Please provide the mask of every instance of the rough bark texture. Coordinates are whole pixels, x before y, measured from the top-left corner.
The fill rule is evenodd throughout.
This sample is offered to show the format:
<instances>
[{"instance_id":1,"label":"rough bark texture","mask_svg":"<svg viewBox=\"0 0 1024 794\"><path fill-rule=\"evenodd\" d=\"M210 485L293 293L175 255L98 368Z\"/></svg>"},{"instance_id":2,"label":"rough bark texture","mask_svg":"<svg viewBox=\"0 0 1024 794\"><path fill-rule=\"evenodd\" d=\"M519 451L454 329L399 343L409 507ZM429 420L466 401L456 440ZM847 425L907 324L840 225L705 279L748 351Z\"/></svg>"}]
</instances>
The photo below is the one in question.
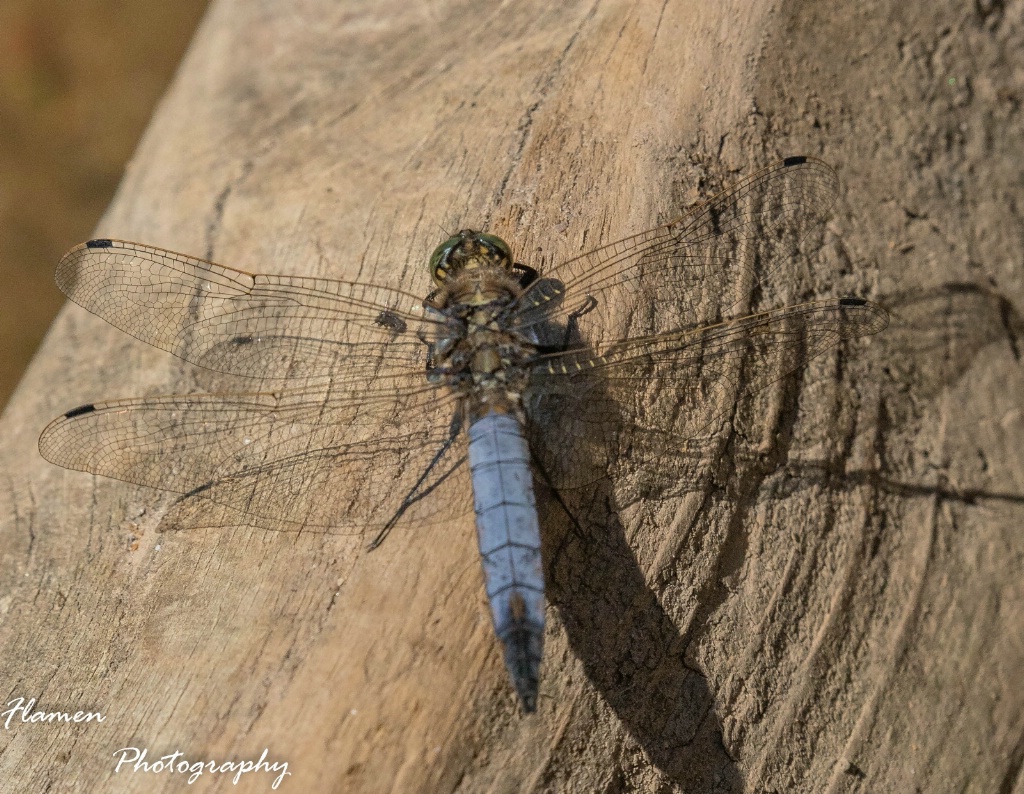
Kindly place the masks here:
<instances>
[{"instance_id":1,"label":"rough bark texture","mask_svg":"<svg viewBox=\"0 0 1024 794\"><path fill-rule=\"evenodd\" d=\"M549 621L539 714L519 715L488 619L470 523L392 537L379 552L354 556L350 542L237 528L160 532L169 496L51 467L36 455L35 438L49 417L91 399L194 388L194 369L130 339L72 305L63 312L3 417L0 604L5 699L36 696L45 711L97 708L108 717L101 725L14 724L0 732L0 786L5 791L182 790L183 775L113 773L115 749L146 746L151 758L179 750L192 760L269 757L290 762L289 791L1023 792L1024 459L1021 186L1024 2L955 2L607 3L241 3L216 2L158 113L99 232L193 253L245 269L358 278L426 291L425 259L447 229L482 226L513 241L524 262L549 262L664 220L710 189L782 154L816 154L837 167L845 187L820 255L790 270L793 297L864 294L889 304L894 322L880 338L841 349L742 409L701 494L636 500L628 482L588 496L587 531L570 538L550 566ZM271 775L244 777L245 790L265 790ZM204 785L234 791L226 774Z\"/></svg>"}]
</instances>

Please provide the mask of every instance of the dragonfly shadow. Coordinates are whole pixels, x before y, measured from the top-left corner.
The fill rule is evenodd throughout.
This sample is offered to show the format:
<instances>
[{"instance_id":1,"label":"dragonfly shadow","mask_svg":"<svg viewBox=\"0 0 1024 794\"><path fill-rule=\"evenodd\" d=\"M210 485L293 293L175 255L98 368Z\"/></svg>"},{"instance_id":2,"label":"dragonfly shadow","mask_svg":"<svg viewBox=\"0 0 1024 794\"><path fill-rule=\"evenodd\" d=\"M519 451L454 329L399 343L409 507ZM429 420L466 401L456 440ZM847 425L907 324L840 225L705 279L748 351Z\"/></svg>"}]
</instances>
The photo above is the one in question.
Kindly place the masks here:
<instances>
[{"instance_id":1,"label":"dragonfly shadow","mask_svg":"<svg viewBox=\"0 0 1024 794\"><path fill-rule=\"evenodd\" d=\"M882 406L879 418L880 439L911 423L910 418L920 412L921 402L933 400L946 390L954 388L978 361L980 352L991 345L1006 344L1016 360L1020 363L1024 341L1024 318L1006 298L991 289L971 283L950 282L928 289L892 294L880 302L891 312L892 323L883 335L879 336L871 353L877 367L889 376L889 382L882 390ZM784 466L790 476L773 484L768 497L783 499L809 484L831 490L869 485L880 493L902 498L934 497L942 501L970 505L982 503L1024 506L1024 494L985 488L952 481L943 469L937 467L932 483L908 481L893 473L886 449L879 448L879 469L850 470L837 460L788 460Z\"/></svg>"},{"instance_id":2,"label":"dragonfly shadow","mask_svg":"<svg viewBox=\"0 0 1024 794\"><path fill-rule=\"evenodd\" d=\"M549 600L558 608L571 647L581 662L586 675L651 761L665 776L688 792L743 791L741 772L725 749L714 696L704 675L686 656L689 638L665 611L648 585L617 516L610 482L605 480L587 489L585 507L582 498L567 500L576 520L574 527L563 514L560 523L553 507L546 508L547 527L553 528L547 575Z\"/></svg>"},{"instance_id":3,"label":"dragonfly shadow","mask_svg":"<svg viewBox=\"0 0 1024 794\"><path fill-rule=\"evenodd\" d=\"M1020 362L1024 343L1024 319L1011 302L995 291L973 283L949 282L930 289L893 294L880 301L891 313L890 327L877 339L887 365L885 371L898 381L913 384L914 393L919 397L931 398L957 382L976 361L981 348L1003 341L1007 342L1016 360Z\"/></svg>"},{"instance_id":4,"label":"dragonfly shadow","mask_svg":"<svg viewBox=\"0 0 1024 794\"><path fill-rule=\"evenodd\" d=\"M1024 506L1024 494L960 485L949 480L942 472L938 472L937 481L932 484L900 481L876 470L838 471L830 461L804 461L787 463L786 469L792 476L786 484L774 484L767 498L785 499L810 484L825 491L847 489L860 486L870 486L880 493L908 499L924 497L970 506L985 503L1013 506Z\"/></svg>"},{"instance_id":5,"label":"dragonfly shadow","mask_svg":"<svg viewBox=\"0 0 1024 794\"><path fill-rule=\"evenodd\" d=\"M586 487L561 493L575 519L575 527L555 505L545 505L542 525L551 531L545 536L549 600L558 608L572 650L580 660L587 677L654 765L684 791L743 791L743 781L738 766L726 748L715 695L701 671L686 655L698 623L680 627L668 614L649 585L623 530L611 481L606 479ZM983 347L1006 340L1018 360L1024 321L1005 298L974 284L948 283L927 291L888 296L885 304L894 314L893 328L878 338L875 351L895 383L912 382L915 396L933 397L963 377ZM839 490L869 483L888 493L910 497L926 494L967 503L987 499L1014 505L1024 504L1024 495L961 487L944 481L930 485L908 483L880 472L852 472L826 463L787 461L788 455L777 449L772 459L792 474L760 498L778 497L777 488L801 488L810 479ZM671 477L684 492L708 486L708 470L726 471L726 478L743 480L742 467L718 466L714 458L724 450L710 446L703 461L678 461L679 472L703 469L705 478ZM741 488L753 501L759 489ZM759 467L773 469L761 454ZM888 400L898 407L901 391ZM723 455L741 454L727 445Z\"/></svg>"}]
</instances>

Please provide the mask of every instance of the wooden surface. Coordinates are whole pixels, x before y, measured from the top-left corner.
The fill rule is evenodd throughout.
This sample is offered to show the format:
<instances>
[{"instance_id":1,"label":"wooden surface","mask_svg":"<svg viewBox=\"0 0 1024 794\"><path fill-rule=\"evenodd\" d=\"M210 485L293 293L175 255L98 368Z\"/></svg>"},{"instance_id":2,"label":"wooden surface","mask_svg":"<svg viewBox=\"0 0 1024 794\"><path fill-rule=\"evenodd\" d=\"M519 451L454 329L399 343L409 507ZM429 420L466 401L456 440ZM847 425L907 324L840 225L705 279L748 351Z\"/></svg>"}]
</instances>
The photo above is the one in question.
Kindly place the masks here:
<instances>
[{"instance_id":1,"label":"wooden surface","mask_svg":"<svg viewBox=\"0 0 1024 794\"><path fill-rule=\"evenodd\" d=\"M426 291L425 259L447 230L479 226L512 240L523 262L542 264L663 221L712 188L783 154L816 154L836 166L845 187L820 255L786 273L794 298L859 293L887 303L895 317L887 333L814 362L802 376L743 406L701 493L640 499L630 477L590 497L588 532L569 539L549 565L549 626L538 715L519 715L489 623L470 520L428 532L398 532L371 555L344 539L226 527L162 532L173 523L204 523L202 514L168 515L170 496L52 467L38 457L34 441L51 416L87 401L207 386L193 368L127 337L74 306L66 307L2 418L0 608L4 700L35 697L45 711L101 710L102 725L14 724L0 733L0 786L5 791L179 791L184 776L113 773L113 751L131 745L199 760L284 759L292 773L279 790L365 792L677 791L696 792L1023 792L1024 456L1021 229L1022 3L871 2L840 10L832 3L350 4L305 0L284 5L215 2L98 232L197 254L243 269L364 279ZM198 782L206 790L268 790L272 774Z\"/></svg>"}]
</instances>

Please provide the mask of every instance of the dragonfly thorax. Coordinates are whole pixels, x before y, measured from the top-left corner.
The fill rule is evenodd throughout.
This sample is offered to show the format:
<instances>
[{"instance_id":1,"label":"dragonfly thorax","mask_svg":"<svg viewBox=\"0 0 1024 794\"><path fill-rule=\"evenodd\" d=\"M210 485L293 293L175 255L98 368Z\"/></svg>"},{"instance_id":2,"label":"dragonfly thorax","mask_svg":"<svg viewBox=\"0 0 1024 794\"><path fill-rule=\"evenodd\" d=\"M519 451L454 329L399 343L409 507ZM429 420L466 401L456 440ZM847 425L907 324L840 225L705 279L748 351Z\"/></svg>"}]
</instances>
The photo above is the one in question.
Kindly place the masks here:
<instances>
[{"instance_id":1,"label":"dragonfly thorax","mask_svg":"<svg viewBox=\"0 0 1024 794\"><path fill-rule=\"evenodd\" d=\"M490 412L521 414L521 396L528 382L528 364L536 354L536 347L510 324L508 309L522 291L510 273L491 267L462 271L438 290L430 303L431 312L445 316L445 323L437 325L438 335L432 340L428 378L431 382L445 384L466 397L470 418Z\"/></svg>"}]
</instances>

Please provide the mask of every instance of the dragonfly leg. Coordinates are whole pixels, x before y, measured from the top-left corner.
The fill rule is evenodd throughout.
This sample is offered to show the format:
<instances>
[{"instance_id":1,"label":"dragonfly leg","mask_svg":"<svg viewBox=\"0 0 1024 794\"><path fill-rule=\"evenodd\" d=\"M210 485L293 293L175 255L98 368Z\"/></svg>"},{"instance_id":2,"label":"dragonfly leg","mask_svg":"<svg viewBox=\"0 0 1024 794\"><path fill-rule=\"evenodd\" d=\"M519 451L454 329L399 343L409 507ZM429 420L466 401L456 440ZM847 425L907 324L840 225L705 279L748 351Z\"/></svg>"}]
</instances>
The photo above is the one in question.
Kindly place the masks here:
<instances>
[{"instance_id":1,"label":"dragonfly leg","mask_svg":"<svg viewBox=\"0 0 1024 794\"><path fill-rule=\"evenodd\" d=\"M587 295L587 299L583 304L568 315L564 336L561 343L556 345L544 345L536 347L539 354L559 353L567 351L570 343L576 333L578 335L578 320L595 309L599 302L591 295Z\"/></svg>"},{"instance_id":2,"label":"dragonfly leg","mask_svg":"<svg viewBox=\"0 0 1024 794\"><path fill-rule=\"evenodd\" d=\"M565 335L563 341L563 350L568 349L569 342L574 334L578 333L578 323L579 319L597 308L598 302L594 296L588 294L584 303L568 315L567 319Z\"/></svg>"},{"instance_id":3,"label":"dragonfly leg","mask_svg":"<svg viewBox=\"0 0 1024 794\"><path fill-rule=\"evenodd\" d=\"M430 494L446 480L465 460L465 455L457 461L435 481L421 491L420 490L432 472L453 444L461 431L463 423L461 413L456 411L451 423L448 437L439 449L415 484L403 500L396 511L368 546L369 551L375 549L380 545L410 507Z\"/></svg>"},{"instance_id":4,"label":"dragonfly leg","mask_svg":"<svg viewBox=\"0 0 1024 794\"><path fill-rule=\"evenodd\" d=\"M518 262L513 264L512 271L518 278L519 286L524 289L532 284L538 279L539 275L537 270L524 264Z\"/></svg>"},{"instance_id":5,"label":"dragonfly leg","mask_svg":"<svg viewBox=\"0 0 1024 794\"><path fill-rule=\"evenodd\" d=\"M439 307L434 302L438 294L441 290L438 288L431 291L423 300L422 304L425 309L430 309L437 310Z\"/></svg>"},{"instance_id":6,"label":"dragonfly leg","mask_svg":"<svg viewBox=\"0 0 1024 794\"><path fill-rule=\"evenodd\" d=\"M427 339L422 330L417 335L419 339L427 348L425 367L428 381L435 383L439 383L452 372L450 367L443 367L439 365L439 359L443 359L450 350L450 340L442 340L438 342L433 342ZM444 349L439 352L439 347L444 344Z\"/></svg>"}]
</instances>

